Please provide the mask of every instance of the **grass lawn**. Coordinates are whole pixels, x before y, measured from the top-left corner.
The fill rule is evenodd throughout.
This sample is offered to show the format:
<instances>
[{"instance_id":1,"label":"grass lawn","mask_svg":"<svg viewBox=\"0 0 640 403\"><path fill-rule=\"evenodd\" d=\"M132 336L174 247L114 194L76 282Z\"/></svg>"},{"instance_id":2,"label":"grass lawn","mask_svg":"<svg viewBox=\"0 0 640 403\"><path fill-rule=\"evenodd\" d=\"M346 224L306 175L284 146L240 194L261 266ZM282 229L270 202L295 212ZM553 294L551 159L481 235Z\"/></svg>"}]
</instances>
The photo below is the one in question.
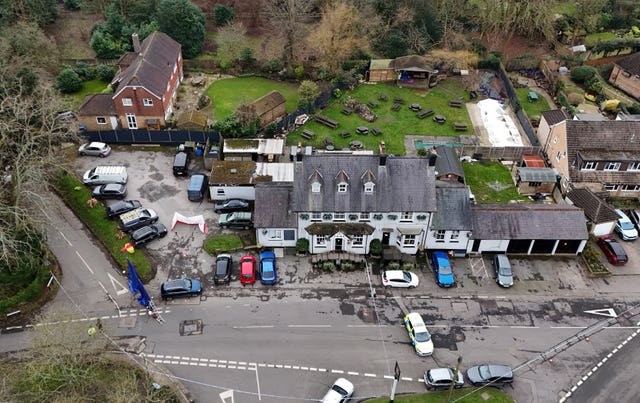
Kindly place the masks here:
<instances>
[{"instance_id":1,"label":"grass lawn","mask_svg":"<svg viewBox=\"0 0 640 403\"><path fill-rule=\"evenodd\" d=\"M356 140L361 141L365 149L377 150L380 142L384 139L388 154L405 155L404 135L454 136L472 133L472 123L465 108L455 108L448 105L449 100L461 97L468 101L468 95L462 84L455 80L447 80L427 91L421 91L403 88L388 84L359 85L354 91L345 93L341 99L333 99L326 109L316 113L325 115L339 122L340 126L334 130L311 120L299 129L288 135L287 142L290 146L299 143L324 148L324 137L331 137L337 149L348 148L350 141ZM376 102L379 106L370 108L377 116L377 120L371 124L354 113L347 116L341 113L343 102L352 97L365 104L371 100ZM417 102L424 109L432 108L435 114L440 114L446 116L447 122L442 125L433 121L433 115L420 120L408 106ZM382 132L381 136L355 134L355 128L359 126L378 127ZM317 137L311 141L300 137L303 129L312 130ZM469 129L463 132L453 129L453 122L466 122ZM395 97L403 98L404 102L398 112L391 109ZM341 131L349 131L352 135L346 138L340 136ZM383 92L388 98L385 102L378 98Z\"/></svg>"},{"instance_id":2,"label":"grass lawn","mask_svg":"<svg viewBox=\"0 0 640 403\"><path fill-rule=\"evenodd\" d=\"M528 99L528 95L532 90L525 88L519 88L515 90L519 102L529 118L537 117L540 118L543 111L550 110L547 100L540 94L537 94L539 99L535 102L530 102Z\"/></svg>"},{"instance_id":3,"label":"grass lawn","mask_svg":"<svg viewBox=\"0 0 640 403\"><path fill-rule=\"evenodd\" d=\"M205 251L211 255L215 255L222 252L227 252L239 249L243 247L244 245L240 236L231 234L233 235L220 235L212 236L207 238L204 243L204 247Z\"/></svg>"},{"instance_id":4,"label":"grass lawn","mask_svg":"<svg viewBox=\"0 0 640 403\"><path fill-rule=\"evenodd\" d=\"M516 401L499 389L490 387L480 389L473 393L477 388L466 388L453 391L451 400L464 403L513 403ZM442 403L446 401L448 395L448 391L439 391L435 392L429 392L420 394L406 395L396 395L393 402L404 403ZM389 403L389 397L366 400L365 403Z\"/></svg>"},{"instance_id":5,"label":"grass lawn","mask_svg":"<svg viewBox=\"0 0 640 403\"><path fill-rule=\"evenodd\" d=\"M89 94L93 94L100 93L107 89L108 84L98 79L83 82L83 85L81 90L75 93L69 94L64 95L63 99L65 104L67 108L73 110L77 110L85 96Z\"/></svg>"},{"instance_id":6,"label":"grass lawn","mask_svg":"<svg viewBox=\"0 0 640 403\"><path fill-rule=\"evenodd\" d=\"M552 14L564 14L568 16L573 16L577 11L577 4L573 1L557 1L552 7Z\"/></svg>"},{"instance_id":7,"label":"grass lawn","mask_svg":"<svg viewBox=\"0 0 640 403\"><path fill-rule=\"evenodd\" d=\"M595 46L598 42L599 41L608 41L616 39L618 37L612 32L598 32L600 33L595 33L589 34L585 37L584 42L585 46Z\"/></svg>"},{"instance_id":8,"label":"grass lawn","mask_svg":"<svg viewBox=\"0 0 640 403\"><path fill-rule=\"evenodd\" d=\"M519 194L515 186L509 170L507 167L498 162L484 161L469 163L463 162L462 165L465 175L466 181L475 197L477 203L481 204L498 203L508 203L512 200L518 200L530 203L529 199Z\"/></svg>"},{"instance_id":9,"label":"grass lawn","mask_svg":"<svg viewBox=\"0 0 640 403\"><path fill-rule=\"evenodd\" d=\"M296 84L275 81L256 77L250 77L246 78L236 78L217 80L204 92L211 98L213 108L215 108L215 119L220 120L234 113L237 107L242 103L249 103L266 94L274 90L278 91L286 98L286 109L287 113L291 113L297 108L298 96L298 85ZM209 115L209 108L202 110Z\"/></svg>"}]
</instances>

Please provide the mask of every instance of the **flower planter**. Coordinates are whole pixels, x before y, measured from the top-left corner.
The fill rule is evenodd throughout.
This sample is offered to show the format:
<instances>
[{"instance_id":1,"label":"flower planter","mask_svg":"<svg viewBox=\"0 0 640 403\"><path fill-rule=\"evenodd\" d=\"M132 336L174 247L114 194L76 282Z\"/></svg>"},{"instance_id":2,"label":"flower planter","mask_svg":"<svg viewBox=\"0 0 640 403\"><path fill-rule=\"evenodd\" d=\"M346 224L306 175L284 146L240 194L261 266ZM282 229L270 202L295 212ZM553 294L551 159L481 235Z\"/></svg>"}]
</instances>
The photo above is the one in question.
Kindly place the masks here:
<instances>
[{"instance_id":1,"label":"flower planter","mask_svg":"<svg viewBox=\"0 0 640 403\"><path fill-rule=\"evenodd\" d=\"M588 278L598 278L609 277L612 273L605 265L600 262L590 262L583 256L581 256L581 260L586 269Z\"/></svg>"}]
</instances>

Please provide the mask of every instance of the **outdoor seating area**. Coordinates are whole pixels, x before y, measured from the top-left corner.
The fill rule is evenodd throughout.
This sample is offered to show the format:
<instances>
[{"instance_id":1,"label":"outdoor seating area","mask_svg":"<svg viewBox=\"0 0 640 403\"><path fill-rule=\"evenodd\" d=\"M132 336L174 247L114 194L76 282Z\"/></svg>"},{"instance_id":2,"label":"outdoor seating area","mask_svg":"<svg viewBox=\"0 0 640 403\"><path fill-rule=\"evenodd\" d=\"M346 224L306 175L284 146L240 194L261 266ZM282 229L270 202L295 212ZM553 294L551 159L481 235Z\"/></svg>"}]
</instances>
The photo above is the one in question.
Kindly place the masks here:
<instances>
[{"instance_id":1,"label":"outdoor seating area","mask_svg":"<svg viewBox=\"0 0 640 403\"><path fill-rule=\"evenodd\" d=\"M348 116L349 114L350 116L353 112L353 109L347 107L343 107L345 108L342 108L341 113Z\"/></svg>"},{"instance_id":2,"label":"outdoor seating area","mask_svg":"<svg viewBox=\"0 0 640 403\"><path fill-rule=\"evenodd\" d=\"M351 132L349 131L343 131L340 133L340 137L345 138L349 137L351 136Z\"/></svg>"},{"instance_id":3,"label":"outdoor seating area","mask_svg":"<svg viewBox=\"0 0 640 403\"><path fill-rule=\"evenodd\" d=\"M387 95L385 93L381 93L379 96L379 99L382 101L387 101L388 99Z\"/></svg>"},{"instance_id":4,"label":"outdoor seating area","mask_svg":"<svg viewBox=\"0 0 640 403\"><path fill-rule=\"evenodd\" d=\"M315 137L316 136L315 133L310 130L306 129L304 129L301 135L304 138L309 140L313 140Z\"/></svg>"},{"instance_id":5,"label":"outdoor seating area","mask_svg":"<svg viewBox=\"0 0 640 403\"><path fill-rule=\"evenodd\" d=\"M317 122L333 129L337 128L339 126L339 122L336 121L326 116L322 115L315 115L314 118Z\"/></svg>"},{"instance_id":6,"label":"outdoor seating area","mask_svg":"<svg viewBox=\"0 0 640 403\"><path fill-rule=\"evenodd\" d=\"M378 107L378 103L377 102L373 100L369 100L368 103L369 106L374 107Z\"/></svg>"},{"instance_id":7,"label":"outdoor seating area","mask_svg":"<svg viewBox=\"0 0 640 403\"><path fill-rule=\"evenodd\" d=\"M394 103L400 104L404 103L404 99L399 97L394 97Z\"/></svg>"},{"instance_id":8,"label":"outdoor seating area","mask_svg":"<svg viewBox=\"0 0 640 403\"><path fill-rule=\"evenodd\" d=\"M364 135L367 135L369 132L369 128L365 126L358 126L356 129L356 133Z\"/></svg>"},{"instance_id":9,"label":"outdoor seating area","mask_svg":"<svg viewBox=\"0 0 640 403\"><path fill-rule=\"evenodd\" d=\"M399 111L401 107L402 106L398 103L394 103L391 108L394 111Z\"/></svg>"},{"instance_id":10,"label":"outdoor seating area","mask_svg":"<svg viewBox=\"0 0 640 403\"><path fill-rule=\"evenodd\" d=\"M410 109L413 111L420 111L422 108L420 104L414 103L410 105L409 108Z\"/></svg>"},{"instance_id":11,"label":"outdoor seating area","mask_svg":"<svg viewBox=\"0 0 640 403\"><path fill-rule=\"evenodd\" d=\"M455 122L454 125L454 129L457 131L465 131L468 129L468 125L466 123L462 122Z\"/></svg>"},{"instance_id":12,"label":"outdoor seating area","mask_svg":"<svg viewBox=\"0 0 640 403\"><path fill-rule=\"evenodd\" d=\"M433 121L438 123L443 124L446 122L446 117L442 115L436 115L433 117Z\"/></svg>"},{"instance_id":13,"label":"outdoor seating area","mask_svg":"<svg viewBox=\"0 0 640 403\"><path fill-rule=\"evenodd\" d=\"M423 119L426 117L427 117L434 114L434 112L432 108L428 108L419 112L417 115L418 118Z\"/></svg>"},{"instance_id":14,"label":"outdoor seating area","mask_svg":"<svg viewBox=\"0 0 640 403\"><path fill-rule=\"evenodd\" d=\"M351 150L359 150L363 148L363 146L362 142L356 140L349 142L349 146Z\"/></svg>"}]
</instances>

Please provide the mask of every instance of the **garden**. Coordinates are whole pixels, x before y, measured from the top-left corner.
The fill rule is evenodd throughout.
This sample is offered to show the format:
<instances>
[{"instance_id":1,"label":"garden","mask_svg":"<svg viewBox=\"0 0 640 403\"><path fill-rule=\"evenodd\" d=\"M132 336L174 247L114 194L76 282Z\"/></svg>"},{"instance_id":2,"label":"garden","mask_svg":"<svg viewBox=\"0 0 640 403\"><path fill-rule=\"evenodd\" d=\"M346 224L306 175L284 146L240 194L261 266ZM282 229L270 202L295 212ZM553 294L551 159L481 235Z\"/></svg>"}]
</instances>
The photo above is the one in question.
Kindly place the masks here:
<instances>
[{"instance_id":1,"label":"garden","mask_svg":"<svg viewBox=\"0 0 640 403\"><path fill-rule=\"evenodd\" d=\"M531 200L519 194L510 172L508 168L499 162L484 161L470 162L463 162L462 165L467 185L471 188L471 192L474 194L476 202L481 204L494 203L509 203L515 201L529 203Z\"/></svg>"}]
</instances>

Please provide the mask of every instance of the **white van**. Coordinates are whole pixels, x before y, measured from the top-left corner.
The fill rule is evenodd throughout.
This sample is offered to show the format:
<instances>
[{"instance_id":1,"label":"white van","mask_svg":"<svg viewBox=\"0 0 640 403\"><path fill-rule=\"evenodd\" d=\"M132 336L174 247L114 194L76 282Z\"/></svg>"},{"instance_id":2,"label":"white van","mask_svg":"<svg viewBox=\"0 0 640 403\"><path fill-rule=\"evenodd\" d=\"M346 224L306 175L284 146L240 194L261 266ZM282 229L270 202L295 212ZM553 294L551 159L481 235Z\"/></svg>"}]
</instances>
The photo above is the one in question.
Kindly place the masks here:
<instances>
[{"instance_id":1,"label":"white van","mask_svg":"<svg viewBox=\"0 0 640 403\"><path fill-rule=\"evenodd\" d=\"M126 184L128 177L125 166L111 166L105 165L103 166L97 166L84 173L83 178L83 182L85 185L92 186L114 183L121 184Z\"/></svg>"}]
</instances>

